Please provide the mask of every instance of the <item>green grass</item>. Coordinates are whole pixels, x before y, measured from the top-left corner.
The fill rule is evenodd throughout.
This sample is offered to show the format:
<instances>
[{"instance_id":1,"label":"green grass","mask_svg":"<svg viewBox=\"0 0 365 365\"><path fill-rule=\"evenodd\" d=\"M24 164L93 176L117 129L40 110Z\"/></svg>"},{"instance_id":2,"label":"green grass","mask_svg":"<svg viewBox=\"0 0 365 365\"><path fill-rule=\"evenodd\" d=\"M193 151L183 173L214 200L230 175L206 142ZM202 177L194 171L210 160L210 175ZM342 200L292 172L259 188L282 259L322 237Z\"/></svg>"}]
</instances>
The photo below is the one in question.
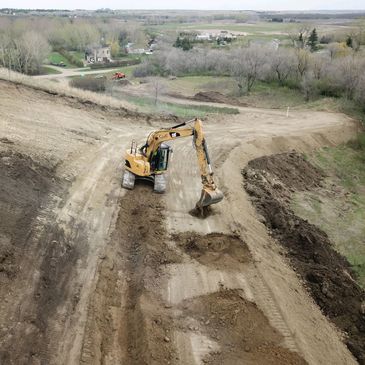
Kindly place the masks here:
<instances>
[{"instance_id":1,"label":"green grass","mask_svg":"<svg viewBox=\"0 0 365 365\"><path fill-rule=\"evenodd\" d=\"M58 52L51 52L48 57L48 61L51 63L60 64L58 63L62 62L67 66L64 68L74 68L77 66L70 64L70 63L65 57Z\"/></svg>"},{"instance_id":2,"label":"green grass","mask_svg":"<svg viewBox=\"0 0 365 365\"><path fill-rule=\"evenodd\" d=\"M358 276L359 284L365 288L365 167L365 134L361 134L358 140L342 146L324 148L309 156L309 160L324 171L326 178L324 187L311 192L305 192L297 193L293 201L293 210L301 217L318 226L327 233L335 247L342 255L346 256Z\"/></svg>"},{"instance_id":3,"label":"green grass","mask_svg":"<svg viewBox=\"0 0 365 365\"><path fill-rule=\"evenodd\" d=\"M103 75L111 79L112 75L116 72L121 72L125 73L126 77L130 79L131 78L133 78L133 73L134 69L139 65L131 65L133 66L128 66L116 68L112 68L113 70L114 71L97 73L91 74L94 76ZM87 73L91 71L96 71L98 70L88 69L82 69L82 73L83 72ZM106 70L108 69L104 69L102 70Z\"/></svg>"},{"instance_id":4,"label":"green grass","mask_svg":"<svg viewBox=\"0 0 365 365\"><path fill-rule=\"evenodd\" d=\"M85 53L84 52L74 51L70 51L69 53L73 55L75 57L81 61L84 61L85 57Z\"/></svg>"},{"instance_id":5,"label":"green grass","mask_svg":"<svg viewBox=\"0 0 365 365\"><path fill-rule=\"evenodd\" d=\"M150 26L149 28L156 30L164 31L169 30L197 30L195 29L204 30L222 30L244 32L248 33L271 32L286 32L290 29L299 25L295 24L283 23L268 22L246 23L232 23L214 22L212 23L168 23L160 25Z\"/></svg>"},{"instance_id":6,"label":"green grass","mask_svg":"<svg viewBox=\"0 0 365 365\"><path fill-rule=\"evenodd\" d=\"M167 102L158 102L155 104L153 99L144 97L137 97L127 96L126 100L138 106L143 112L150 113L157 113L172 114L181 117L185 118L204 117L208 114L237 114L240 112L235 108L219 107L200 105L188 105L178 104Z\"/></svg>"},{"instance_id":7,"label":"green grass","mask_svg":"<svg viewBox=\"0 0 365 365\"><path fill-rule=\"evenodd\" d=\"M50 67L44 66L43 67L42 65L40 74L43 75L57 74L61 74L61 72Z\"/></svg>"}]
</instances>

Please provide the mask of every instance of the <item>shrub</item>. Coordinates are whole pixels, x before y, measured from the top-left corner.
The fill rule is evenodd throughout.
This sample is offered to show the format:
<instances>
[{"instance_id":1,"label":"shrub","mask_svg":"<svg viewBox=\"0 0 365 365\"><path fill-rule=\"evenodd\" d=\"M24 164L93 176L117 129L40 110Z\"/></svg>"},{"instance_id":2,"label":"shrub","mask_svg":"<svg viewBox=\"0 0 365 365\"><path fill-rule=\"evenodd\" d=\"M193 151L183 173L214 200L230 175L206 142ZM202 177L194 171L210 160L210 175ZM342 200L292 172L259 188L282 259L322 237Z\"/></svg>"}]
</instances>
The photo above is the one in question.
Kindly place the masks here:
<instances>
[{"instance_id":1,"label":"shrub","mask_svg":"<svg viewBox=\"0 0 365 365\"><path fill-rule=\"evenodd\" d=\"M117 61L106 63L95 63L90 65L90 68L93 69L97 69L110 68L127 66L136 65L141 63L141 60L138 58L130 60L125 60Z\"/></svg>"},{"instance_id":2,"label":"shrub","mask_svg":"<svg viewBox=\"0 0 365 365\"><path fill-rule=\"evenodd\" d=\"M106 77L97 78L87 77L83 77L81 78L75 78L70 81L70 86L81 89L96 92L104 92L106 89L106 85L107 81Z\"/></svg>"}]
</instances>

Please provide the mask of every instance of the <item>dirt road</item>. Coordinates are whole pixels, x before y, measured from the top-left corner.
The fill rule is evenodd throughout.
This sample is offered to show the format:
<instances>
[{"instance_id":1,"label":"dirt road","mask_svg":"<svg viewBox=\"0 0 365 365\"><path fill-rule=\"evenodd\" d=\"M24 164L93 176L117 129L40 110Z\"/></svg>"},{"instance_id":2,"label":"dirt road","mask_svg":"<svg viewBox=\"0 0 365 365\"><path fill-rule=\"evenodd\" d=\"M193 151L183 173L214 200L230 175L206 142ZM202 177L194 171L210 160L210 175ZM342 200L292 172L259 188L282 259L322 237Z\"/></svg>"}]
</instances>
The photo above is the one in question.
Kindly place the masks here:
<instances>
[{"instance_id":1,"label":"dirt road","mask_svg":"<svg viewBox=\"0 0 365 365\"><path fill-rule=\"evenodd\" d=\"M237 364L243 362L250 364L351 364L356 362L342 342L340 333L321 313L261 222L243 188L241 171L251 159L267 154L291 150L308 151L319 146L346 141L354 135L357 126L344 115L314 112L292 112L289 118L272 110L242 109L241 114L220 119L210 118L204 124L218 182L225 195L223 202L214 207L212 216L202 220L187 214L199 197L200 183L191 140L176 141L169 176L168 192L163 196L153 194L148 186L139 185L132 193L121 190L120 183L124 150L133 138L139 141L162 123L116 117L113 113L97 108L90 110L81 103L1 81L0 116L0 159L1 163L0 218L0 296L0 363L13 364L203 364Z\"/></svg>"},{"instance_id":2,"label":"dirt road","mask_svg":"<svg viewBox=\"0 0 365 365\"><path fill-rule=\"evenodd\" d=\"M60 67L49 65L47 65L48 68L52 68L60 73L55 74L37 75L33 76L34 78L39 79L51 79L49 80L67 78L79 76L98 74L108 73L113 72L120 71L120 67L118 68L99 69L93 70L85 70L81 68L79 69L68 69Z\"/></svg>"}]
</instances>

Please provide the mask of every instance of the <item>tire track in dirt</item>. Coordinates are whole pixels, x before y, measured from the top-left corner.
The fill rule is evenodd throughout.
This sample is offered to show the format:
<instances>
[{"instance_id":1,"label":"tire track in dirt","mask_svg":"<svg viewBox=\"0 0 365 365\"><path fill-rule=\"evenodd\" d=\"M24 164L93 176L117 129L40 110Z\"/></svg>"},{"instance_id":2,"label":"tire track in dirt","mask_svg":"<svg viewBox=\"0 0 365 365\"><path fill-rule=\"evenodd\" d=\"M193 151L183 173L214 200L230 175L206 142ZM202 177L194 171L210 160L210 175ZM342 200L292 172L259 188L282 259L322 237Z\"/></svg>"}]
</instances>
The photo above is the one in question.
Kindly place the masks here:
<instances>
[{"instance_id":1,"label":"tire track in dirt","mask_svg":"<svg viewBox=\"0 0 365 365\"><path fill-rule=\"evenodd\" d=\"M171 323L168 312L162 299L156 289L160 286L163 279L162 267L172 262L180 261L179 255L168 246L163 214L164 207L160 196L151 192L151 187L137 184L133 192L127 192L120 202L120 210L115 230L105 251L101 258L96 289L90 301L89 307L86 333L84 338L81 358L82 362L90 364L113 364L119 362L133 365L169 363L175 359L176 351L171 342Z\"/></svg>"},{"instance_id":2,"label":"tire track in dirt","mask_svg":"<svg viewBox=\"0 0 365 365\"><path fill-rule=\"evenodd\" d=\"M265 363L272 364L279 358L282 364L305 364L298 354L283 347L284 337L274 329L261 311L253 302L247 289L225 287L224 275L237 275L243 265L251 265L251 257L247 247L238 236L219 233L204 235L189 232L168 237L165 225L165 207L160 195L153 193L151 187L137 184L134 190L126 193L120 200L120 210L116 226L105 252L101 254L96 287L89 304L87 324L82 349L81 362L89 364L107 364L124 363L133 365L156 364L191 364L195 363L232 364L245 360L249 364ZM171 301L166 289L171 269L186 264L201 267L208 271L215 272L222 280L212 292L201 292L181 300Z\"/></svg>"}]
</instances>

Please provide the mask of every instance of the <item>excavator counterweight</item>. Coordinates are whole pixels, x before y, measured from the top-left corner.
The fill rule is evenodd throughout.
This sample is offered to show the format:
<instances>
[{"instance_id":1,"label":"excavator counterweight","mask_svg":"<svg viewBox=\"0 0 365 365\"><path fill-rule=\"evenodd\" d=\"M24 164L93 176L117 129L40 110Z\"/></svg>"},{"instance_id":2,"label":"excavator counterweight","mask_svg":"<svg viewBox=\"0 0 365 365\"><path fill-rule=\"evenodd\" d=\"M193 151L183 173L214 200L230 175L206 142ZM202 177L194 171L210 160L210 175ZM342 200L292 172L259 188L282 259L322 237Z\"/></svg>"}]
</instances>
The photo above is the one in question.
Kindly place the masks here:
<instances>
[{"instance_id":1,"label":"excavator counterweight","mask_svg":"<svg viewBox=\"0 0 365 365\"><path fill-rule=\"evenodd\" d=\"M136 142L132 141L131 148L126 151L125 164L125 170L122 183L122 187L133 190L135 179L146 179L154 182L154 191L160 193L165 192L166 186L166 182L165 173L168 168L169 158L172 151L169 145L164 142L184 137L192 137L196 151L202 184L203 185L200 198L195 207L200 210L213 204L220 202L223 198L223 193L217 188L213 179L213 173L207 146L202 127L202 122L198 119L180 124L170 128L158 130L151 133L148 137L146 142L142 147L138 148Z\"/></svg>"}]
</instances>

